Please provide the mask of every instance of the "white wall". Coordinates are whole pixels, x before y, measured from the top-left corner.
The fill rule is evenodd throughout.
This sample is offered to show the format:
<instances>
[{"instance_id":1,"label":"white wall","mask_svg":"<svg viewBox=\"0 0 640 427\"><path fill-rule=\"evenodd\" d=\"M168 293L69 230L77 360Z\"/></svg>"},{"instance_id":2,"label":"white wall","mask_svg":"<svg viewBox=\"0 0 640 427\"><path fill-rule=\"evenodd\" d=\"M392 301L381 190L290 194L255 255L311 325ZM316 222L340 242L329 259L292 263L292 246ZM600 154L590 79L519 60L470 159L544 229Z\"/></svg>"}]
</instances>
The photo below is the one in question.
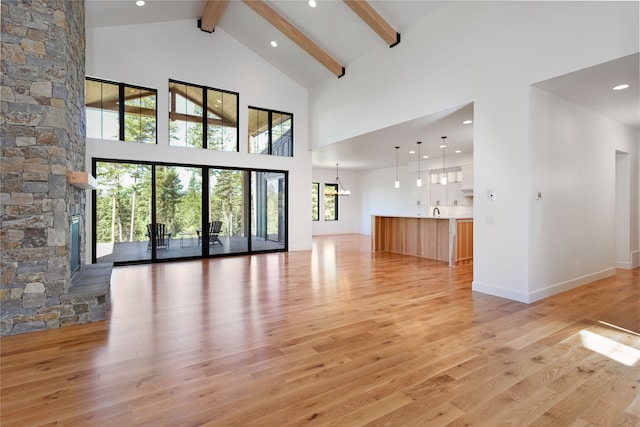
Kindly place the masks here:
<instances>
[{"instance_id":1,"label":"white wall","mask_svg":"<svg viewBox=\"0 0 640 427\"><path fill-rule=\"evenodd\" d=\"M618 150L629 154L634 164L638 164L640 132L622 125L596 113L540 89L532 88L531 99L531 133L532 189L542 192L542 199L536 200L532 191L529 198L531 218L530 227L530 300L536 300L615 273L617 246L625 241L626 252L625 259L630 261L631 235L637 235L637 215L632 222L630 217L631 185L637 179L627 170L625 182L617 183L616 160ZM623 224L616 221L616 193L618 189L627 195ZM634 250L639 249L634 238Z\"/></svg>"},{"instance_id":2,"label":"white wall","mask_svg":"<svg viewBox=\"0 0 640 427\"><path fill-rule=\"evenodd\" d=\"M530 198L533 172L530 157L530 84L637 52L639 48L638 2L447 2L433 14L402 33L402 43L391 49L385 46L346 66L346 75L340 79L327 79L310 91L310 114L314 119L311 130L311 140L314 146L321 146L474 101L474 274L473 289L521 301L531 301L530 216ZM490 189L497 194L494 202L484 196ZM380 108L382 101L393 108ZM580 234L569 238L580 240Z\"/></svg>"},{"instance_id":3,"label":"white wall","mask_svg":"<svg viewBox=\"0 0 640 427\"><path fill-rule=\"evenodd\" d=\"M396 172L395 167L374 170L359 173L359 178L363 184L360 196L361 214L358 220L358 233L371 235L371 215L409 216L417 215L421 213L426 217L428 210L428 186L425 185L419 189L415 186L416 178L416 173L409 171L407 166L401 166L398 171L400 186L399 190L394 188ZM416 203L418 199L425 206L419 211Z\"/></svg>"},{"instance_id":4,"label":"white wall","mask_svg":"<svg viewBox=\"0 0 640 427\"><path fill-rule=\"evenodd\" d=\"M87 31L87 75L120 82L158 89L158 145L95 140L87 140L87 167L90 171L92 157L115 159L146 160L189 164L257 168L289 171L289 250L311 250L311 198L309 189L311 180L311 160L308 141L308 118L307 91L250 51L219 28L212 34L200 31L193 20L151 24L93 29ZM170 79L238 92L239 100L240 152L221 152L168 146L168 83ZM248 105L294 113L295 158L247 154L247 109Z\"/></svg>"},{"instance_id":5,"label":"white wall","mask_svg":"<svg viewBox=\"0 0 640 427\"><path fill-rule=\"evenodd\" d=\"M615 170L615 240L616 244L615 257L616 267L629 269L631 266L632 255L631 242L632 235L630 227L632 223L631 218L631 198L632 190L631 186L632 182L631 175L631 154L620 151L616 151Z\"/></svg>"}]
</instances>

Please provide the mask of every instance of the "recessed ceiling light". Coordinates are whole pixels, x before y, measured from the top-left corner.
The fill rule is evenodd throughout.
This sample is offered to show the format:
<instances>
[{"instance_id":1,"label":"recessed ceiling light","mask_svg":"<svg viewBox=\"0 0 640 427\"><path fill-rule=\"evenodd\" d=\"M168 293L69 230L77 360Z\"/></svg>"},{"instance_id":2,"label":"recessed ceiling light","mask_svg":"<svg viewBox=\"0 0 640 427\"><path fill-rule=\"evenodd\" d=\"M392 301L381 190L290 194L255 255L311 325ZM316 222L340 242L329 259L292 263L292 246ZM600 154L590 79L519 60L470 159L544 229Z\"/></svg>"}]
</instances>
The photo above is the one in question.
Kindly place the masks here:
<instances>
[{"instance_id":1,"label":"recessed ceiling light","mask_svg":"<svg viewBox=\"0 0 640 427\"><path fill-rule=\"evenodd\" d=\"M424 155L424 156L422 157L426 159L430 157L428 155Z\"/></svg>"},{"instance_id":2,"label":"recessed ceiling light","mask_svg":"<svg viewBox=\"0 0 640 427\"><path fill-rule=\"evenodd\" d=\"M271 46L276 47L278 46L277 42L275 40L270 42Z\"/></svg>"},{"instance_id":3,"label":"recessed ceiling light","mask_svg":"<svg viewBox=\"0 0 640 427\"><path fill-rule=\"evenodd\" d=\"M410 150L409 153L411 154L415 154L415 150Z\"/></svg>"},{"instance_id":4,"label":"recessed ceiling light","mask_svg":"<svg viewBox=\"0 0 640 427\"><path fill-rule=\"evenodd\" d=\"M441 147L439 148L444 148L448 147L444 144L439 146Z\"/></svg>"},{"instance_id":5,"label":"recessed ceiling light","mask_svg":"<svg viewBox=\"0 0 640 427\"><path fill-rule=\"evenodd\" d=\"M630 86L627 84L621 84L614 87L613 88L615 91L627 89Z\"/></svg>"},{"instance_id":6,"label":"recessed ceiling light","mask_svg":"<svg viewBox=\"0 0 640 427\"><path fill-rule=\"evenodd\" d=\"M459 153L457 154L461 153L461 150L455 150L455 153Z\"/></svg>"},{"instance_id":7,"label":"recessed ceiling light","mask_svg":"<svg viewBox=\"0 0 640 427\"><path fill-rule=\"evenodd\" d=\"M141 7L145 5L145 1L143 0L137 0L136 3L137 6Z\"/></svg>"},{"instance_id":8,"label":"recessed ceiling light","mask_svg":"<svg viewBox=\"0 0 640 427\"><path fill-rule=\"evenodd\" d=\"M315 8L317 5L316 1L314 0L309 0L309 2L308 3L311 8Z\"/></svg>"},{"instance_id":9,"label":"recessed ceiling light","mask_svg":"<svg viewBox=\"0 0 640 427\"><path fill-rule=\"evenodd\" d=\"M473 123L473 121L469 119L467 120L462 121L462 124L469 124Z\"/></svg>"}]
</instances>

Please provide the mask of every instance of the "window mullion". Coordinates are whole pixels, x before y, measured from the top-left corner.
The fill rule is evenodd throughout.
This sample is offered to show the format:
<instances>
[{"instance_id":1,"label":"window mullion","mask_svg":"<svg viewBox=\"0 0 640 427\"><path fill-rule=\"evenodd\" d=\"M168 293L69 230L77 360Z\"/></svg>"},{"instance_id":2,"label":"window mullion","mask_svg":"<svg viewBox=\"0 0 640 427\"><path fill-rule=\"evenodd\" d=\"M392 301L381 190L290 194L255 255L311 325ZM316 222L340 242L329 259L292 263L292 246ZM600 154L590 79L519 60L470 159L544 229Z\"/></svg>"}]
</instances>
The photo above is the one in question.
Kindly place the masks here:
<instances>
[{"instance_id":1,"label":"window mullion","mask_svg":"<svg viewBox=\"0 0 640 427\"><path fill-rule=\"evenodd\" d=\"M125 95L125 85L121 82L118 86L118 93L119 91L118 100L118 109L119 131L119 141L125 141L125 107L124 103Z\"/></svg>"},{"instance_id":2,"label":"window mullion","mask_svg":"<svg viewBox=\"0 0 640 427\"><path fill-rule=\"evenodd\" d=\"M208 149L208 118L207 120L208 112L208 90L205 88L200 89L203 91L202 96L203 101L202 102L202 139L203 149Z\"/></svg>"},{"instance_id":3,"label":"window mullion","mask_svg":"<svg viewBox=\"0 0 640 427\"><path fill-rule=\"evenodd\" d=\"M269 111L268 114L268 154L271 155L273 154L273 150L272 131L272 111Z\"/></svg>"}]
</instances>

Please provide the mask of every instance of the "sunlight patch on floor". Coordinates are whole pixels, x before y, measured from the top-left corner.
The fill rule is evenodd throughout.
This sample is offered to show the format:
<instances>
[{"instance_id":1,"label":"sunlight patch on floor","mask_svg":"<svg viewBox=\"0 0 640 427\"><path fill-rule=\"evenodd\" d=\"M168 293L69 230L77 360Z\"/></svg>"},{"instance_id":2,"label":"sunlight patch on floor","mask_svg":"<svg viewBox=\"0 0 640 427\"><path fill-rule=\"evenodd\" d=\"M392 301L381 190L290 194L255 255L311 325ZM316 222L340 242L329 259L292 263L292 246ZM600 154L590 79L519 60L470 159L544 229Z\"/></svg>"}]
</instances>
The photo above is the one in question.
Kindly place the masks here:
<instances>
[{"instance_id":1,"label":"sunlight patch on floor","mask_svg":"<svg viewBox=\"0 0 640 427\"><path fill-rule=\"evenodd\" d=\"M640 350L639 350L593 332L586 330L579 331L579 335L583 346L588 349L627 366L635 366L640 358Z\"/></svg>"}]
</instances>

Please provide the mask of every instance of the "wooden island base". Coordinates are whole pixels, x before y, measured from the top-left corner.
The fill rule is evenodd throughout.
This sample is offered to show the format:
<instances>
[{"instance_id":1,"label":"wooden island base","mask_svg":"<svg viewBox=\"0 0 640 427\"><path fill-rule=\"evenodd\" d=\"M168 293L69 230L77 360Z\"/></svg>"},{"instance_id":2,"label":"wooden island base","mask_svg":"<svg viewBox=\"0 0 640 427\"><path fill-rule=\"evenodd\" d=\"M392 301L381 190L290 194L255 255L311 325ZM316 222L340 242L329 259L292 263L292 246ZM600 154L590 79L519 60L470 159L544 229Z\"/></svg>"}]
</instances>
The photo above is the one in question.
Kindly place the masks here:
<instances>
[{"instance_id":1,"label":"wooden island base","mask_svg":"<svg viewBox=\"0 0 640 427\"><path fill-rule=\"evenodd\" d=\"M385 251L433 259L448 262L450 266L472 263L473 259L473 218L456 218L377 216L372 216L372 251Z\"/></svg>"}]
</instances>

